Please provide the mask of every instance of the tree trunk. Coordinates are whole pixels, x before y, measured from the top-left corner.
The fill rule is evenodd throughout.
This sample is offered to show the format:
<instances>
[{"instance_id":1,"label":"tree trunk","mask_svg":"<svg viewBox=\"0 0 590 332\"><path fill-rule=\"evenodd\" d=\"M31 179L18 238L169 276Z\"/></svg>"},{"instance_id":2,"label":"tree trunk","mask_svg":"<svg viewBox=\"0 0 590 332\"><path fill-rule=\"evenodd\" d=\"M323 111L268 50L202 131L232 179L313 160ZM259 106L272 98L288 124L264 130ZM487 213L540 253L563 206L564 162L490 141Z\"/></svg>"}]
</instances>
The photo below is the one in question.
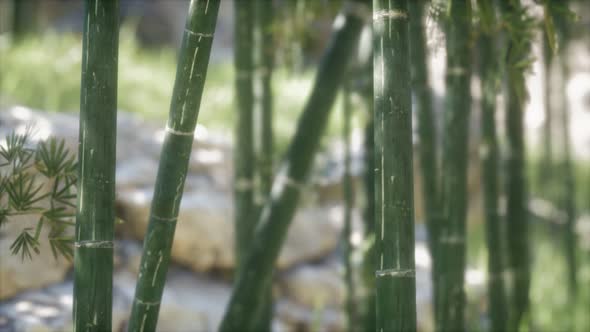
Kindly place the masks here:
<instances>
[{"instance_id":1,"label":"tree trunk","mask_svg":"<svg viewBox=\"0 0 590 332\"><path fill-rule=\"evenodd\" d=\"M110 331L112 314L112 288L115 185L117 93L117 84L119 1L86 0L84 8L85 19L83 38L79 147L78 199L76 221L76 238L74 260L74 300L73 311L75 331Z\"/></svg>"},{"instance_id":2,"label":"tree trunk","mask_svg":"<svg viewBox=\"0 0 590 332\"><path fill-rule=\"evenodd\" d=\"M471 59L471 2L467 0L451 0L449 10L449 20L446 44L447 51L446 94L444 129L444 141L441 180L441 208L443 219L437 232L439 237L437 246L441 256L438 277L439 294L437 294L436 317L438 321L435 328L440 331L463 331L465 327L464 322L465 295L464 288L465 253L466 243L465 233L466 227L468 150L470 108L471 104L470 87Z\"/></svg>"},{"instance_id":3,"label":"tree trunk","mask_svg":"<svg viewBox=\"0 0 590 332\"><path fill-rule=\"evenodd\" d=\"M495 119L496 99L498 91L497 74L499 70L497 59L496 40L497 25L494 12L495 8L491 0L478 0L480 16L479 61L479 68L482 96L480 104L481 108L481 117L482 139L480 151L480 155L482 170L481 174L484 203L484 211L486 230L486 243L488 250L488 305L491 324L490 330L500 332L506 331L508 318L506 292L504 284L503 241L501 229L501 219L499 213L499 194L498 181L499 157Z\"/></svg>"},{"instance_id":4,"label":"tree trunk","mask_svg":"<svg viewBox=\"0 0 590 332\"><path fill-rule=\"evenodd\" d=\"M221 331L251 330L255 319L261 308L259 298L271 285L273 268L296 208L304 184L310 172L313 160L328 121L328 117L340 83L343 79L348 61L356 50L356 41L362 28L362 20L353 13L339 17L338 22L342 23L335 26L335 32L321 63L310 98L299 121L297 129L279 173L275 178L270 201L265 205L257 225L254 238L246 255L243 267L239 272L230 301L220 327Z\"/></svg>"},{"instance_id":5,"label":"tree trunk","mask_svg":"<svg viewBox=\"0 0 590 332\"><path fill-rule=\"evenodd\" d=\"M172 244L184 186L203 89L206 77L213 36L215 29L220 0L192 0L190 4L178 63L170 110L152 202L148 227L144 240L144 245L139 274L128 331L155 331L158 317L159 309L166 278Z\"/></svg>"},{"instance_id":6,"label":"tree trunk","mask_svg":"<svg viewBox=\"0 0 590 332\"><path fill-rule=\"evenodd\" d=\"M385 0L375 0L373 10L373 41L374 63L373 62L375 123L375 252L377 260L376 279L377 331L416 331L414 239L413 163L411 90L409 55L408 20L414 18L408 16L408 0L391 1Z\"/></svg>"}]
</instances>

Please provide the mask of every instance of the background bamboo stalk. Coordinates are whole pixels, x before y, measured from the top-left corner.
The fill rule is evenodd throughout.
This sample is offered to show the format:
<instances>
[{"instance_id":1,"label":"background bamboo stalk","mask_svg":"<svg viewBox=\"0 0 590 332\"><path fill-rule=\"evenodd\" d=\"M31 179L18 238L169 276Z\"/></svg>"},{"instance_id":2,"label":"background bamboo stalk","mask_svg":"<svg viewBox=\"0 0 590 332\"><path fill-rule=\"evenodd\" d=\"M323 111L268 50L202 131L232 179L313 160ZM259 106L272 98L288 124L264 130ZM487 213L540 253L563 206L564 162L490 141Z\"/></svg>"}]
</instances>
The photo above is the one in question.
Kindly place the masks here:
<instances>
[{"instance_id":1,"label":"background bamboo stalk","mask_svg":"<svg viewBox=\"0 0 590 332\"><path fill-rule=\"evenodd\" d=\"M481 114L482 141L480 150L482 186L484 199L484 210L486 234L486 243L488 250L488 305L491 324L490 330L499 332L506 331L508 318L506 292L504 282L503 243L501 223L499 212L499 190L498 185L499 163L499 157L495 118L496 98L498 91L498 75L499 69L497 60L496 41L497 26L495 16L495 8L491 0L478 0L478 6L480 15L479 58L479 72L481 84L482 96L480 104Z\"/></svg>"},{"instance_id":2,"label":"background bamboo stalk","mask_svg":"<svg viewBox=\"0 0 590 332\"><path fill-rule=\"evenodd\" d=\"M75 331L110 331L112 314L112 289L115 186L117 91L119 1L86 0L84 6L84 18L80 115L78 181L78 196L76 220L76 239L74 255L74 300L73 311Z\"/></svg>"},{"instance_id":3,"label":"background bamboo stalk","mask_svg":"<svg viewBox=\"0 0 590 332\"><path fill-rule=\"evenodd\" d=\"M525 10L522 8L519 0L501 0L500 7L508 41L507 47L505 83L505 92L506 130L508 150L506 164L506 184L507 208L506 212L508 247L509 254L507 262L513 279L511 300L512 302L509 329L517 331L529 306L530 266L528 219L525 168L525 149L523 121L524 115L523 105L527 97L524 74L526 68L521 64L529 59L530 43L531 38Z\"/></svg>"},{"instance_id":4,"label":"background bamboo stalk","mask_svg":"<svg viewBox=\"0 0 590 332\"><path fill-rule=\"evenodd\" d=\"M220 0L191 0L178 61L177 70L170 110L152 202L148 227L145 237L139 275L128 330L133 331L155 331L157 323L160 303L165 283L174 233L184 186L202 94L205 82Z\"/></svg>"},{"instance_id":5,"label":"background bamboo stalk","mask_svg":"<svg viewBox=\"0 0 590 332\"><path fill-rule=\"evenodd\" d=\"M469 122L471 102L470 89L471 59L471 2L467 0L451 0L449 5L448 22L446 39L447 57L446 80L446 95L444 125L444 141L442 157L441 190L441 208L444 217L438 230L438 248L440 252L440 271L437 275L439 287L436 309L438 313L434 316L438 319L436 326L438 331L463 331L465 327L464 322L464 311L465 303L464 280L466 237L467 177Z\"/></svg>"},{"instance_id":6,"label":"background bamboo stalk","mask_svg":"<svg viewBox=\"0 0 590 332\"><path fill-rule=\"evenodd\" d=\"M344 225L342 235L344 269L345 267L344 277L344 281L347 291L345 305L345 310L347 317L347 326L350 331L356 331L357 316L356 311L356 304L355 302L356 296L352 256L354 248L351 241L352 231L352 211L354 204L354 191L351 172L351 127L352 107L351 103L350 78L344 84L342 93L343 101L343 125L342 138L344 143L343 178L343 192L344 216L343 214Z\"/></svg>"},{"instance_id":7,"label":"background bamboo stalk","mask_svg":"<svg viewBox=\"0 0 590 332\"><path fill-rule=\"evenodd\" d=\"M438 285L436 276L439 272L436 243L437 237L437 227L440 220L440 212L437 206L438 198L438 177L437 132L435 124L435 116L432 101L432 92L429 84L428 73L427 50L424 21L424 8L428 3L422 0L409 1L409 14L411 18L409 27L410 39L410 55L413 94L415 95L414 106L418 122L419 152L419 160L421 175L422 195L424 203L424 212L428 233L428 241L432 262L431 278L433 285L433 295L432 302L434 307L437 302Z\"/></svg>"},{"instance_id":8,"label":"background bamboo stalk","mask_svg":"<svg viewBox=\"0 0 590 332\"><path fill-rule=\"evenodd\" d=\"M258 295L270 288L273 268L296 208L303 187L311 168L314 157L319 145L320 138L325 130L332 105L336 96L339 85L343 79L348 61L354 53L356 44L362 25L362 20L356 12L351 11L337 19L334 32L328 48L321 61L310 98L305 106L292 141L280 170L273 183L271 198L264 208L257 225L254 238L246 256L243 269L238 274L232 295L220 327L220 331L251 330L255 319L261 309ZM360 5L367 2L358 0L353 3Z\"/></svg>"},{"instance_id":9,"label":"background bamboo stalk","mask_svg":"<svg viewBox=\"0 0 590 332\"><path fill-rule=\"evenodd\" d=\"M254 123L253 111L254 103L254 90L253 86L254 72L254 21L255 9L253 1L234 0L235 15L234 34L234 54L236 105L237 116L234 157L234 164L235 242L236 270L240 270L244 260L244 256L251 243L256 221L254 201L254 172L255 164L253 127Z\"/></svg>"},{"instance_id":10,"label":"background bamboo stalk","mask_svg":"<svg viewBox=\"0 0 590 332\"><path fill-rule=\"evenodd\" d=\"M414 18L408 15L408 0L391 1L385 0L375 0L373 8L374 96L375 142L375 253L377 258L376 281L376 310L378 331L416 331L414 236L412 113L409 56L408 21Z\"/></svg>"}]
</instances>

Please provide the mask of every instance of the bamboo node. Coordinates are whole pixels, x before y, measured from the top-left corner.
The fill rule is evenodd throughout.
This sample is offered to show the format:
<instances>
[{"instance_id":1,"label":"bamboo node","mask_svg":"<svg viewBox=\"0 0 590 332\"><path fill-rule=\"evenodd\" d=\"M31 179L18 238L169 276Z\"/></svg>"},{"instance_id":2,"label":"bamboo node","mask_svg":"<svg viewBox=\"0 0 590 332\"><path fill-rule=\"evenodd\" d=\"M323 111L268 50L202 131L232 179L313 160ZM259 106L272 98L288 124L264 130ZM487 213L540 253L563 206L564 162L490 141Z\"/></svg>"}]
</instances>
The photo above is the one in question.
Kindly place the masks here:
<instances>
[{"instance_id":1,"label":"bamboo node","mask_svg":"<svg viewBox=\"0 0 590 332\"><path fill-rule=\"evenodd\" d=\"M195 32L189 29L186 29L185 27L185 32L190 33L188 34L194 35L199 37L208 38L213 38L213 34L209 34L205 33Z\"/></svg>"},{"instance_id":2,"label":"bamboo node","mask_svg":"<svg viewBox=\"0 0 590 332\"><path fill-rule=\"evenodd\" d=\"M238 191L244 191L251 190L255 187L254 182L252 179L248 178L239 178L235 180L234 188Z\"/></svg>"},{"instance_id":3,"label":"bamboo node","mask_svg":"<svg viewBox=\"0 0 590 332\"><path fill-rule=\"evenodd\" d=\"M463 237L455 235L451 235L447 236L444 236L439 239L440 243L456 245L460 244L464 244L465 240Z\"/></svg>"},{"instance_id":4,"label":"bamboo node","mask_svg":"<svg viewBox=\"0 0 590 332\"><path fill-rule=\"evenodd\" d=\"M93 240L83 240L85 241L81 241L75 242L75 247L78 248L113 248L113 241Z\"/></svg>"},{"instance_id":5,"label":"bamboo node","mask_svg":"<svg viewBox=\"0 0 590 332\"><path fill-rule=\"evenodd\" d=\"M408 14L402 11L394 10L377 10L373 15L373 20L376 21L383 19L406 19Z\"/></svg>"},{"instance_id":6,"label":"bamboo node","mask_svg":"<svg viewBox=\"0 0 590 332\"><path fill-rule=\"evenodd\" d=\"M144 301L139 298L136 297L135 300L138 304L143 305L149 308L151 306L156 306L160 304L160 301Z\"/></svg>"},{"instance_id":7,"label":"bamboo node","mask_svg":"<svg viewBox=\"0 0 590 332\"><path fill-rule=\"evenodd\" d=\"M449 67L446 72L446 75L449 76L462 76L467 74L467 70L465 68L457 66L453 67Z\"/></svg>"},{"instance_id":8,"label":"bamboo node","mask_svg":"<svg viewBox=\"0 0 590 332\"><path fill-rule=\"evenodd\" d=\"M175 130L176 129L171 128L167 125L165 129L166 132L174 135L183 136L194 136L194 132L187 132Z\"/></svg>"},{"instance_id":9,"label":"bamboo node","mask_svg":"<svg viewBox=\"0 0 590 332\"><path fill-rule=\"evenodd\" d=\"M395 268L391 269L387 269L377 270L375 274L377 278L382 277L398 277L402 278L406 277L411 278L415 277L415 270L413 269L400 269Z\"/></svg>"},{"instance_id":10,"label":"bamboo node","mask_svg":"<svg viewBox=\"0 0 590 332\"><path fill-rule=\"evenodd\" d=\"M174 222L179 218L175 217L163 217L153 214L152 213L151 218L162 221L170 222Z\"/></svg>"}]
</instances>

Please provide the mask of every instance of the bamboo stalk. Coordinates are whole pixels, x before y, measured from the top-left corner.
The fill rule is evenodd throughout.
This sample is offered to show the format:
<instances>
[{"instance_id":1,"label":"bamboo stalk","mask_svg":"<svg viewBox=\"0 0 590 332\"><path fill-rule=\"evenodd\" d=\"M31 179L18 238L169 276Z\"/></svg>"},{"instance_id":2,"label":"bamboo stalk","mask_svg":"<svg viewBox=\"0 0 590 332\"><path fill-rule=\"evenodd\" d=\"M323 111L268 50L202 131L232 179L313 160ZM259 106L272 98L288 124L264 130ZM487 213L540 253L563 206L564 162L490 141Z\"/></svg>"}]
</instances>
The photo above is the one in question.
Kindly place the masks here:
<instances>
[{"instance_id":1,"label":"bamboo stalk","mask_svg":"<svg viewBox=\"0 0 590 332\"><path fill-rule=\"evenodd\" d=\"M412 82L412 87L415 97L414 105L418 123L419 151L422 191L425 219L428 232L428 241L432 262L431 278L433 285L433 295L432 302L434 307L437 302L438 287L437 278L439 271L439 259L435 256L438 252L436 247L437 233L437 227L440 220L440 213L437 206L438 198L438 175L437 136L434 111L432 103L432 92L429 84L427 54L424 20L424 7L428 4L422 0L409 1L409 12L411 19L409 29L411 41L410 45Z\"/></svg>"},{"instance_id":2,"label":"bamboo stalk","mask_svg":"<svg viewBox=\"0 0 590 332\"><path fill-rule=\"evenodd\" d=\"M499 157L495 118L496 98L498 91L497 74L499 70L495 45L496 40L495 36L497 29L493 2L489 0L478 0L480 18L479 59L479 70L482 94L480 105L481 109L481 119L482 137L480 157L482 165L482 181L484 201L484 211L486 227L486 243L488 250L488 290L489 312L491 323L490 331L506 331L508 318L506 292L504 282L503 244L498 203L499 199L498 177Z\"/></svg>"},{"instance_id":3,"label":"bamboo stalk","mask_svg":"<svg viewBox=\"0 0 590 332\"><path fill-rule=\"evenodd\" d=\"M244 256L251 243L256 221L254 199L254 171L255 165L253 128L254 124L253 112L254 100L253 80L254 76L254 56L253 52L254 32L254 1L248 1L234 0L235 15L234 36L234 65L236 72L236 82L235 80L237 119L236 127L234 179L235 215L235 244L236 270L240 270L244 260Z\"/></svg>"},{"instance_id":4,"label":"bamboo stalk","mask_svg":"<svg viewBox=\"0 0 590 332\"><path fill-rule=\"evenodd\" d=\"M260 189L264 197L267 197L270 193L272 185L273 169L274 144L273 133L273 104L272 77L274 66L274 58L275 46L273 28L273 18L275 14L272 1L264 0L257 0L256 15L256 22L259 34L259 41L257 49L260 63L259 70L259 78L261 90L260 99L261 120L260 141L261 141L259 173L260 177Z\"/></svg>"},{"instance_id":5,"label":"bamboo stalk","mask_svg":"<svg viewBox=\"0 0 590 332\"><path fill-rule=\"evenodd\" d=\"M528 223L527 200L525 170L525 148L523 123L524 113L524 104L527 98L523 63L529 59L531 33L529 29L525 10L522 8L519 0L501 0L500 9L505 24L511 28L507 30L508 43L506 61L505 88L506 129L508 150L506 165L506 182L507 208L506 212L508 247L509 253L507 263L513 277L511 303L511 313L509 329L514 330L518 329L524 316L528 310L529 304L530 272L530 261L528 231Z\"/></svg>"},{"instance_id":6,"label":"bamboo stalk","mask_svg":"<svg viewBox=\"0 0 590 332\"><path fill-rule=\"evenodd\" d=\"M446 42L447 52L446 93L444 128L445 135L442 158L441 189L441 210L444 217L438 230L438 249L440 253L439 291L436 308L437 312L435 316L438 320L436 326L438 331L461 331L465 328L464 321L465 294L464 290L466 210L467 206L467 179L469 122L471 98L470 93L471 55L471 2L467 0L451 0L449 7L449 22Z\"/></svg>"},{"instance_id":7,"label":"bamboo stalk","mask_svg":"<svg viewBox=\"0 0 590 332\"><path fill-rule=\"evenodd\" d=\"M356 323L357 319L355 300L356 296L352 258L354 248L351 241L352 231L352 211L354 204L354 191L351 172L351 163L352 159L351 152L351 127L352 107L351 102L350 79L344 83L342 94L343 100L343 119L342 138L344 143L343 178L343 192L344 216L343 214L344 225L342 233L343 249L344 249L343 258L345 271L344 276L344 281L347 291L345 305L345 310L347 317L347 326L350 331L357 331Z\"/></svg>"},{"instance_id":8,"label":"bamboo stalk","mask_svg":"<svg viewBox=\"0 0 590 332\"><path fill-rule=\"evenodd\" d=\"M112 314L112 288L115 185L117 92L119 1L86 0L84 6L85 15L83 37L79 142L78 195L76 222L76 238L74 254L74 298L73 311L75 331L110 331Z\"/></svg>"},{"instance_id":9,"label":"bamboo stalk","mask_svg":"<svg viewBox=\"0 0 590 332\"><path fill-rule=\"evenodd\" d=\"M413 164L411 86L410 77L408 20L415 19L408 15L408 0L390 1L386 0L374 0L373 5L373 43L374 61L373 65L375 125L375 245L377 261L376 280L376 314L378 331L416 331L416 323L414 239Z\"/></svg>"},{"instance_id":10,"label":"bamboo stalk","mask_svg":"<svg viewBox=\"0 0 590 332\"><path fill-rule=\"evenodd\" d=\"M230 300L220 327L220 331L250 331L261 308L258 296L264 293L271 285L272 271L296 208L304 183L309 175L314 157L319 145L319 141L325 129L330 111L340 83L343 79L348 60L354 53L357 39L362 28L362 19L356 16L353 11L339 17L329 46L321 61L310 98L305 106L294 137L280 170L273 183L271 198L264 207L255 231L255 235L247 254L243 269L239 273ZM356 1L355 4L360 5L367 2Z\"/></svg>"},{"instance_id":11,"label":"bamboo stalk","mask_svg":"<svg viewBox=\"0 0 590 332\"><path fill-rule=\"evenodd\" d=\"M133 331L155 331L170 258L171 248L186 176L201 99L207 71L220 0L191 0L180 53L167 126L158 171L151 208L148 227L145 237L139 275L128 330Z\"/></svg>"}]
</instances>

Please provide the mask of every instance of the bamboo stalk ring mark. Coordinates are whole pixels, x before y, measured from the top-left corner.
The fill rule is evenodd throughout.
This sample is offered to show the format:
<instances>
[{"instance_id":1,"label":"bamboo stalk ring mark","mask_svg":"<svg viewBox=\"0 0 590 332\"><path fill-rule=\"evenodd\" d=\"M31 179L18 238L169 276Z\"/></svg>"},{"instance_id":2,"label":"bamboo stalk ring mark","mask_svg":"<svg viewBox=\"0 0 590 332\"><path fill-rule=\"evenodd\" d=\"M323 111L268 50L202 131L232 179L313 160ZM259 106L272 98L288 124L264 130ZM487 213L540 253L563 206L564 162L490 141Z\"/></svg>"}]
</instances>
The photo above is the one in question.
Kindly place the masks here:
<instances>
[{"instance_id":1,"label":"bamboo stalk ring mark","mask_svg":"<svg viewBox=\"0 0 590 332\"><path fill-rule=\"evenodd\" d=\"M249 178L239 178L235 180L235 184L234 186L235 190L240 191L246 191L254 189L255 185L253 180Z\"/></svg>"},{"instance_id":2,"label":"bamboo stalk ring mark","mask_svg":"<svg viewBox=\"0 0 590 332\"><path fill-rule=\"evenodd\" d=\"M153 214L152 213L151 218L152 218L156 220L168 222L173 222L177 221L178 218L176 217L163 217Z\"/></svg>"},{"instance_id":3,"label":"bamboo stalk ring mark","mask_svg":"<svg viewBox=\"0 0 590 332\"><path fill-rule=\"evenodd\" d=\"M401 11L395 10L378 10L380 11L376 11L373 15L373 21L378 21L384 19L407 19L407 13Z\"/></svg>"},{"instance_id":4,"label":"bamboo stalk ring mark","mask_svg":"<svg viewBox=\"0 0 590 332\"><path fill-rule=\"evenodd\" d=\"M446 75L449 76L463 76L467 74L467 70L465 68L457 66L453 67L449 67L446 72Z\"/></svg>"},{"instance_id":5,"label":"bamboo stalk ring mark","mask_svg":"<svg viewBox=\"0 0 590 332\"><path fill-rule=\"evenodd\" d=\"M93 240L83 240L85 241L81 241L75 242L75 247L78 248L114 248L113 241Z\"/></svg>"},{"instance_id":6,"label":"bamboo stalk ring mark","mask_svg":"<svg viewBox=\"0 0 590 332\"><path fill-rule=\"evenodd\" d=\"M456 245L460 245L465 243L465 239L463 237L455 235L450 235L448 236L444 236L439 239L440 243L445 244Z\"/></svg>"},{"instance_id":7,"label":"bamboo stalk ring mark","mask_svg":"<svg viewBox=\"0 0 590 332\"><path fill-rule=\"evenodd\" d=\"M136 297L135 300L135 302L141 305L146 306L149 311L149 307L153 306L157 306L160 305L160 301L144 301L139 298Z\"/></svg>"},{"instance_id":8,"label":"bamboo stalk ring mark","mask_svg":"<svg viewBox=\"0 0 590 332\"><path fill-rule=\"evenodd\" d=\"M205 38L213 38L213 34L209 34L205 33L195 32L189 29L186 29L185 27L185 32L190 33L188 34L194 35L198 37Z\"/></svg>"},{"instance_id":9,"label":"bamboo stalk ring mark","mask_svg":"<svg viewBox=\"0 0 590 332\"><path fill-rule=\"evenodd\" d=\"M194 138L194 130L193 132L189 132L179 131L172 128L171 128L167 125L165 129L166 132L174 135L181 136L193 136Z\"/></svg>"},{"instance_id":10,"label":"bamboo stalk ring mark","mask_svg":"<svg viewBox=\"0 0 590 332\"><path fill-rule=\"evenodd\" d=\"M415 270L413 269L405 269L391 268L393 269L388 269L376 270L375 274L377 278L381 277L385 277L414 278L415 276Z\"/></svg>"}]
</instances>

